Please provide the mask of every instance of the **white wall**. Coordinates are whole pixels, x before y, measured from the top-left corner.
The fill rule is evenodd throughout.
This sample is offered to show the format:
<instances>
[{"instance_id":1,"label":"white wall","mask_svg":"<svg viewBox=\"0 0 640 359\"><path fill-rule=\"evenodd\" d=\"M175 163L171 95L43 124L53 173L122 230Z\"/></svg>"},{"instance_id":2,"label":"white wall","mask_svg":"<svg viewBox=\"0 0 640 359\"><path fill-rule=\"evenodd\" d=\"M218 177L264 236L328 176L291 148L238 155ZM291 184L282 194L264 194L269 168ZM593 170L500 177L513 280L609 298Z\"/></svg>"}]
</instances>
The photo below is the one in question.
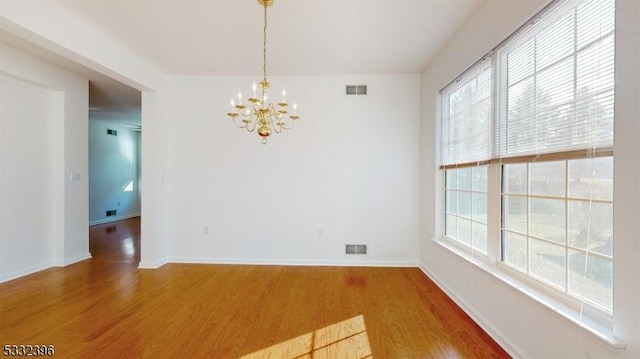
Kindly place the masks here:
<instances>
[{"instance_id":1,"label":"white wall","mask_svg":"<svg viewBox=\"0 0 640 359\"><path fill-rule=\"evenodd\" d=\"M360 264L415 265L417 261L419 190L419 97L420 75L384 76L288 77L272 78L271 97L278 100L282 85L286 84L289 101L298 103L301 117L296 128L287 133L272 135L267 145L262 145L259 135L235 128L228 116L230 98L240 90L246 94L255 78L245 77L175 77L170 79L170 170L167 175L170 186L170 261L202 262ZM344 256L344 244L369 244L369 254L364 257ZM345 84L368 84L368 96L345 96Z\"/></svg>"},{"instance_id":2,"label":"white wall","mask_svg":"<svg viewBox=\"0 0 640 359\"><path fill-rule=\"evenodd\" d=\"M3 55L0 65L0 71L8 76L3 76L3 88L10 93L3 101L7 101L7 109L3 117L5 142L1 156L10 156L12 162L4 161L9 167L1 171L9 183L14 183L16 177L26 177L20 186L8 186L2 201L7 210L0 220L5 228L13 228L2 240L6 245L19 247L22 258L30 252L21 252L35 243L42 245L47 257L39 257L37 263L32 263L28 260L16 260L10 269L0 272L0 280L6 280L52 265L63 265L89 258L88 248L87 157L88 80L61 69L10 47L0 44L0 51ZM23 132L40 122L24 123L26 117L33 117L32 121L41 121L44 128L35 130L34 137ZM72 172L79 175L79 181L71 181ZM24 231L25 238L15 236L20 230ZM33 108L38 104L46 105L43 109ZM41 238L34 238L44 232L48 234ZM37 95L35 99L33 103L30 95ZM23 205L22 211L13 211ZM42 90L47 93L43 99Z\"/></svg>"},{"instance_id":3,"label":"white wall","mask_svg":"<svg viewBox=\"0 0 640 359\"><path fill-rule=\"evenodd\" d=\"M52 266L54 249L53 210L53 195L55 188L50 180L54 175L53 139L51 135L55 129L54 103L56 99L54 91L39 87L27 82L0 74L0 281Z\"/></svg>"},{"instance_id":4,"label":"white wall","mask_svg":"<svg viewBox=\"0 0 640 359\"><path fill-rule=\"evenodd\" d=\"M120 127L116 121L92 119L90 114L89 129L89 220L91 225L140 216L139 177L139 142L140 132L130 130ZM106 210L116 210L118 215L106 217ZM117 136L107 134L108 128L117 131Z\"/></svg>"},{"instance_id":5,"label":"white wall","mask_svg":"<svg viewBox=\"0 0 640 359\"><path fill-rule=\"evenodd\" d=\"M640 122L638 118L640 98L637 86L640 76L639 36L640 32L640 3L636 0L618 0L617 25L615 165L615 207L614 230L616 234L614 274L614 311L613 330L616 337L629 346L616 355L614 350L585 330L579 331L577 327L552 310L532 300L517 290L430 240L440 233L436 212L441 199L437 164L438 91L496 45L544 5L547 0L488 0L476 13L422 75L422 136L420 264L461 306L514 356L534 358L640 358L640 294L639 288L640 266L640 242L637 238L640 207L640 161L636 158L640 150Z\"/></svg>"}]
</instances>

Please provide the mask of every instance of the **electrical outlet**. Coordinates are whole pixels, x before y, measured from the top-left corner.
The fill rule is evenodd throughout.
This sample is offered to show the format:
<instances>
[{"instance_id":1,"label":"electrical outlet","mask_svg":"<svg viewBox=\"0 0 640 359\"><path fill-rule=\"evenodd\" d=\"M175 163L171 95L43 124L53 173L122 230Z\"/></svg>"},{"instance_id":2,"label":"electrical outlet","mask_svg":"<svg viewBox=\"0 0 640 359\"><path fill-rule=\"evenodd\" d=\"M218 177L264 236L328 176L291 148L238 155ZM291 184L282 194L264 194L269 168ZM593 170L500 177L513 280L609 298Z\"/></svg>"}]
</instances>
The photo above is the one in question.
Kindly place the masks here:
<instances>
[{"instance_id":1,"label":"electrical outlet","mask_svg":"<svg viewBox=\"0 0 640 359\"><path fill-rule=\"evenodd\" d=\"M70 178L71 182L81 182L81 174L76 172L72 172L70 175Z\"/></svg>"},{"instance_id":2,"label":"electrical outlet","mask_svg":"<svg viewBox=\"0 0 640 359\"><path fill-rule=\"evenodd\" d=\"M320 237L324 236L324 229L322 228L318 228L317 231L317 236Z\"/></svg>"},{"instance_id":3,"label":"electrical outlet","mask_svg":"<svg viewBox=\"0 0 640 359\"><path fill-rule=\"evenodd\" d=\"M204 226L203 229L203 233L204 235L208 235L209 233L209 228L208 226Z\"/></svg>"}]
</instances>

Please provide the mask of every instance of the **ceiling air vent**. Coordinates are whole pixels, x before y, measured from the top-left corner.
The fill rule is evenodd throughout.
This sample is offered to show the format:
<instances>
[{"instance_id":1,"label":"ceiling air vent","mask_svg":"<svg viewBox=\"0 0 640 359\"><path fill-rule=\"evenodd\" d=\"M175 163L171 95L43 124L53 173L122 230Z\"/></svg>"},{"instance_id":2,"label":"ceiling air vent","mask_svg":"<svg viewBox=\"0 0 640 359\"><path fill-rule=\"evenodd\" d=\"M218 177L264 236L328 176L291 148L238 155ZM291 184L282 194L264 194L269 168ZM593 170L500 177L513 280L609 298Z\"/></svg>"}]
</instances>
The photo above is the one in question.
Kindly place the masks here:
<instances>
[{"instance_id":1,"label":"ceiling air vent","mask_svg":"<svg viewBox=\"0 0 640 359\"><path fill-rule=\"evenodd\" d=\"M367 245L361 244L349 244L345 245L345 254L362 255L366 255L367 253Z\"/></svg>"},{"instance_id":2,"label":"ceiling air vent","mask_svg":"<svg viewBox=\"0 0 640 359\"><path fill-rule=\"evenodd\" d=\"M367 85L346 85L346 94L349 95L366 95L367 93Z\"/></svg>"},{"instance_id":3,"label":"ceiling air vent","mask_svg":"<svg viewBox=\"0 0 640 359\"><path fill-rule=\"evenodd\" d=\"M117 130L107 129L107 134L110 135L117 136Z\"/></svg>"}]
</instances>

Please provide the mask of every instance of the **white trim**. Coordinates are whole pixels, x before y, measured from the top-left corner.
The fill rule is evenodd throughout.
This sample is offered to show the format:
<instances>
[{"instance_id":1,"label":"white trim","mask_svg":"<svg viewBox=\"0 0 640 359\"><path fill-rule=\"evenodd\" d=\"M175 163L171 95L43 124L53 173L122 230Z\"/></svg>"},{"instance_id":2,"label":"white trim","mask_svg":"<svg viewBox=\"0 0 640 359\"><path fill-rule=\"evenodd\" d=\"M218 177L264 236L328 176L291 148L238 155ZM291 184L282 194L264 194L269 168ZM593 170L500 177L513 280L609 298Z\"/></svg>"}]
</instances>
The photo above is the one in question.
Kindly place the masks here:
<instances>
[{"instance_id":1,"label":"white trim","mask_svg":"<svg viewBox=\"0 0 640 359\"><path fill-rule=\"evenodd\" d=\"M477 324L512 357L515 358L529 359L530 357L526 355L524 351L514 343L495 326L488 320L481 315L477 310L461 297L456 295L455 292L442 281L422 263L417 267L444 292L448 296Z\"/></svg>"},{"instance_id":2,"label":"white trim","mask_svg":"<svg viewBox=\"0 0 640 359\"><path fill-rule=\"evenodd\" d=\"M45 270L50 268L57 267L62 267L66 266L86 260L92 258L91 254L89 252L73 257L65 259L63 263L61 264L53 262L48 262L32 266L13 272L8 273L0 276L0 283L2 283L16 279Z\"/></svg>"},{"instance_id":3,"label":"white trim","mask_svg":"<svg viewBox=\"0 0 640 359\"><path fill-rule=\"evenodd\" d=\"M147 262L143 262L141 261L138 266L138 269L157 269L167 264L167 261L159 261Z\"/></svg>"},{"instance_id":4,"label":"white trim","mask_svg":"<svg viewBox=\"0 0 640 359\"><path fill-rule=\"evenodd\" d=\"M26 276L40 271L54 267L54 262L47 262L40 264L36 265L25 268L18 271L11 272L0 276L0 283L6 282Z\"/></svg>"},{"instance_id":5,"label":"white trim","mask_svg":"<svg viewBox=\"0 0 640 359\"><path fill-rule=\"evenodd\" d=\"M269 258L265 259L253 258L233 258L181 257L172 257L166 261L170 263L199 264L224 264L247 265L271 265L294 266L344 266L367 267L418 267L417 261L378 261L330 260L313 259L307 260L285 259Z\"/></svg>"},{"instance_id":6,"label":"white trim","mask_svg":"<svg viewBox=\"0 0 640 359\"><path fill-rule=\"evenodd\" d=\"M64 261L62 265L63 267L66 266L73 264L89 259L93 258L92 257L91 253L88 252L86 253L69 258L64 259Z\"/></svg>"},{"instance_id":7,"label":"white trim","mask_svg":"<svg viewBox=\"0 0 640 359\"><path fill-rule=\"evenodd\" d=\"M129 219L137 217L140 217L141 215L140 213L136 213L134 214L126 215L122 216L112 217L94 221L90 221L89 224L90 226L95 225L108 223L123 220Z\"/></svg>"},{"instance_id":8,"label":"white trim","mask_svg":"<svg viewBox=\"0 0 640 359\"><path fill-rule=\"evenodd\" d=\"M600 343L607 350L619 356L621 350L626 349L627 344L615 337L612 328L606 327L593 318L587 316L583 316L573 308L563 302L557 300L523 281L519 281L511 275L499 270L498 266L493 266L487 262L474 258L452 246L446 242L441 240L434 240L434 242L480 269L539 304L545 308L583 329ZM491 325L486 329L481 324L488 321L483 319L481 315L476 313L475 309L458 296L442 282L437 281L434 274L434 280L455 302L461 306L469 316L491 335L495 331L490 331ZM427 270L427 274L430 278L432 274L426 267L420 262L420 268ZM471 312L467 312L468 307Z\"/></svg>"}]
</instances>

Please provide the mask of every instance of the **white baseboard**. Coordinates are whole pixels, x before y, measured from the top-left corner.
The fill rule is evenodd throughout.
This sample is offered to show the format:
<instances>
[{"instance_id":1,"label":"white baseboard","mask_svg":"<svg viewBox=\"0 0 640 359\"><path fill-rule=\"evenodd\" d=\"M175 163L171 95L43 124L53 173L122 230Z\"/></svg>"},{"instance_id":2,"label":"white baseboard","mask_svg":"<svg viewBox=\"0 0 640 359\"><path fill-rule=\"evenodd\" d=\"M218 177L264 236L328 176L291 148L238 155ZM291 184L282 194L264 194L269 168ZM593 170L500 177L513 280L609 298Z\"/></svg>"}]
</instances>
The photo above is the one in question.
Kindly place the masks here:
<instances>
[{"instance_id":1,"label":"white baseboard","mask_svg":"<svg viewBox=\"0 0 640 359\"><path fill-rule=\"evenodd\" d=\"M150 262L152 261L147 261L145 262L141 261L138 266L138 269L157 269L161 267L167 263L166 261L156 261Z\"/></svg>"},{"instance_id":2,"label":"white baseboard","mask_svg":"<svg viewBox=\"0 0 640 359\"><path fill-rule=\"evenodd\" d=\"M49 268L54 267L54 263L45 263L32 266L16 271L4 274L0 274L0 283L6 282L28 275L44 270Z\"/></svg>"},{"instance_id":3,"label":"white baseboard","mask_svg":"<svg viewBox=\"0 0 640 359\"><path fill-rule=\"evenodd\" d=\"M58 267L65 266L69 265L92 258L91 254L87 252L87 253L76 256L70 258L66 258L62 264L57 263L53 262L49 262L25 268L18 271L0 275L0 283L1 283L16 279L47 269L54 267Z\"/></svg>"},{"instance_id":4,"label":"white baseboard","mask_svg":"<svg viewBox=\"0 0 640 359\"><path fill-rule=\"evenodd\" d=\"M418 266L426 276L430 279L444 292L477 324L493 339L512 357L515 358L529 359L525 352L514 343L488 320L476 311L474 307L461 297L455 294L453 290L442 281L424 265L421 262Z\"/></svg>"},{"instance_id":5,"label":"white baseboard","mask_svg":"<svg viewBox=\"0 0 640 359\"><path fill-rule=\"evenodd\" d=\"M66 266L92 258L92 254L88 252L86 253L69 258L65 258L64 262L63 262L62 266Z\"/></svg>"},{"instance_id":6,"label":"white baseboard","mask_svg":"<svg viewBox=\"0 0 640 359\"><path fill-rule=\"evenodd\" d=\"M417 263L413 261L369 261L339 260L307 260L285 259L267 259L245 258L207 258L185 257L171 257L166 261L170 263L195 264L221 264L244 265L271 265L294 266L344 266L367 267L417 267Z\"/></svg>"},{"instance_id":7,"label":"white baseboard","mask_svg":"<svg viewBox=\"0 0 640 359\"><path fill-rule=\"evenodd\" d=\"M129 215L112 217L94 221L90 221L89 224L90 226L95 225L108 223L123 220L129 219L141 216L140 212L135 214L131 214Z\"/></svg>"}]
</instances>

